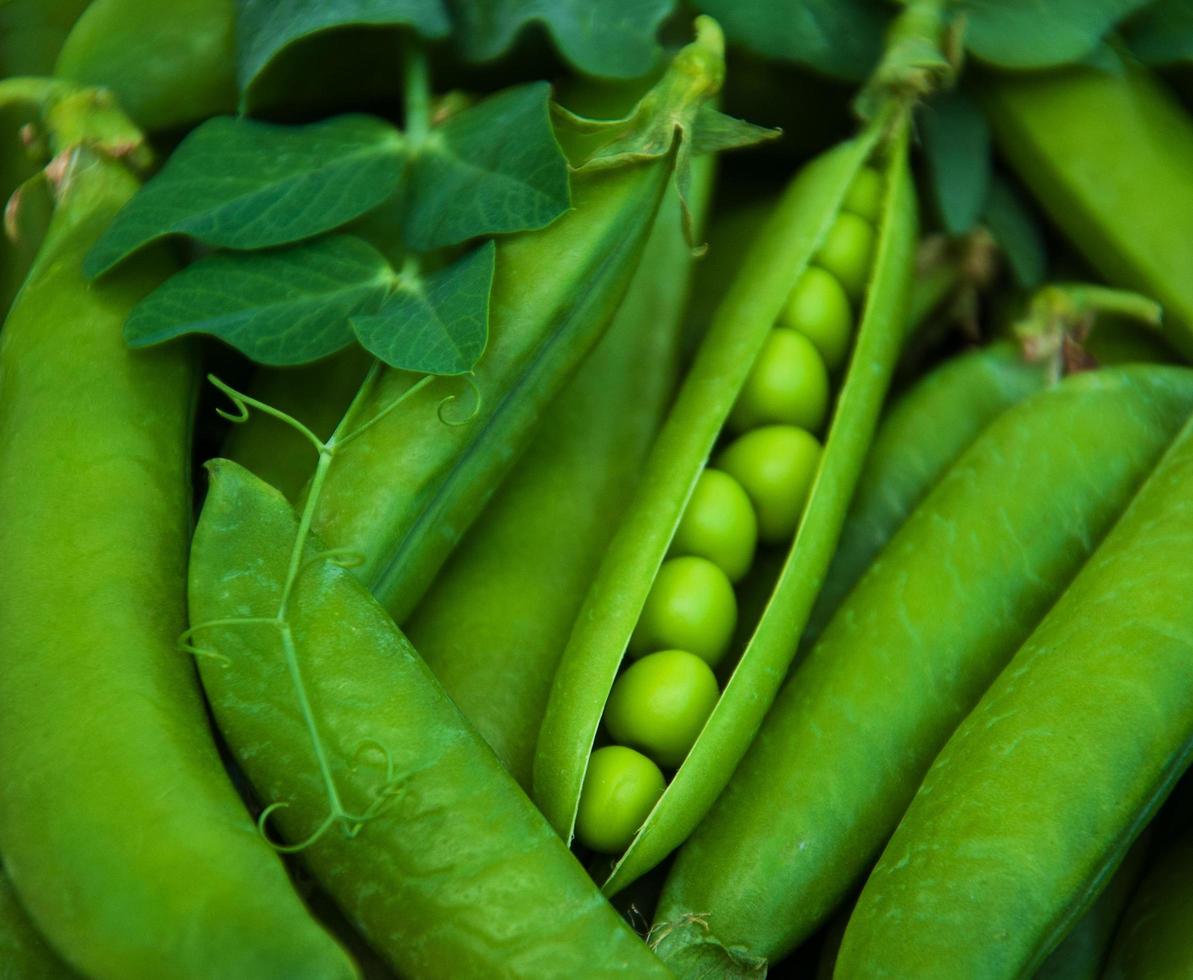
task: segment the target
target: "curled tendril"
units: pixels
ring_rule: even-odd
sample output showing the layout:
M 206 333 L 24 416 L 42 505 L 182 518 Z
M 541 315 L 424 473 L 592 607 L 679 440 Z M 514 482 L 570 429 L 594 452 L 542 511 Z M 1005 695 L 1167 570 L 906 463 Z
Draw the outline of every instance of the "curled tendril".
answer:
M 278 625 L 276 619 L 264 617 L 235 617 L 213 620 L 193 625 L 183 631 L 179 636 L 177 643 L 179 650 L 197 657 L 207 657 L 220 662 L 225 668 L 231 666 L 232 659 L 210 647 L 202 646 L 194 641 L 195 634 L 203 630 L 213 628 L 249 625 Z
M 484 403 L 484 398 L 482 393 L 471 375 L 464 375 L 464 379 L 473 395 L 473 405 L 467 415 L 457 419 L 449 418 L 446 412 L 447 407 L 458 400 L 460 396 L 456 394 L 451 394 L 442 399 L 437 406 L 437 416 L 443 424 L 451 426 L 458 426 L 467 424 L 475 419 L 479 415 Z
M 334 811 L 330 812 L 314 831 L 306 838 L 295 844 L 285 844 L 274 839 L 269 833 L 267 824 L 270 817 L 278 810 L 287 808 L 291 805 L 283 800 L 269 805 L 262 811 L 257 820 L 257 828 L 260 835 L 271 848 L 280 853 L 289 854 L 301 852 L 318 842 L 334 825 L 339 817 Z
M 306 439 L 315 449 L 317 453 L 323 454 L 326 450 L 326 444 L 310 429 L 297 419 L 285 412 L 233 388 L 214 375 L 209 373 L 208 381 L 230 400 L 234 408 L 234 412 L 217 406 L 216 412 L 219 416 L 235 424 L 241 424 L 247 421 L 254 409 L 272 417 L 288 426 Z
M 356 745 L 351 757 L 353 771 L 357 770 L 357 762 L 365 749 L 374 748 L 380 753 L 383 759 L 386 773 L 383 786 L 396 782 L 394 761 L 390 750 L 378 740 L 370 737 L 363 739 Z

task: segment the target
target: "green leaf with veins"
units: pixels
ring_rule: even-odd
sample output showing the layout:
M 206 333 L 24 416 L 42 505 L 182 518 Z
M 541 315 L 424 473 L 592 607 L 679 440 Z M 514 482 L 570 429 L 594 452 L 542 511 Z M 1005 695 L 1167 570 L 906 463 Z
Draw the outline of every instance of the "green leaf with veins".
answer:
M 118 215 L 85 259 L 84 270 L 88 276 L 100 275 L 143 246 L 166 235 L 184 234 L 210 246 L 243 249 L 267 248 L 298 241 L 337 227 L 376 207 L 396 190 L 406 164 L 403 136 L 386 121 L 366 115 L 347 115 L 303 126 L 283 126 L 229 117 L 212 118 L 190 133 L 164 165 Z
M 586 146 L 592 147 L 575 169 L 579 171 L 611 168 L 664 156 L 674 150 L 676 154 L 674 177 L 682 206 L 685 229 L 691 241 L 691 216 L 688 201 L 691 180 L 690 161 L 693 154 L 751 145 L 780 135 L 780 131 L 768 129 L 722 114 L 707 103 L 719 92 L 724 80 L 724 57 L 723 36 L 717 23 L 707 16 L 697 17 L 697 39 L 677 53 L 666 73 L 624 118 L 612 120 L 585 119 L 556 104 L 553 108 L 558 121 L 587 137 Z
M 613 78 L 634 78 L 648 73 L 659 53 L 656 36 L 661 23 L 675 6 L 675 0 L 602 0 L 601 4 L 586 0 L 453 0 L 454 37 L 466 58 L 473 61 L 486 61 L 498 57 L 509 49 L 518 35 L 533 21 L 542 24 L 565 59 L 585 74 Z
M 952 7 L 965 21 L 965 43 L 969 51 L 986 61 L 1002 67 L 1022 69 L 1050 67 L 1080 61 L 1097 47 L 1102 38 L 1119 23 L 1148 4 L 1152 0 L 1049 0 L 1048 4 L 1036 0 L 958 0 Z
M 341 350 L 355 339 L 348 318 L 379 309 L 395 284 L 395 274 L 382 255 L 363 240 L 339 234 L 288 249 L 246 254 L 214 254 L 179 272 L 142 300 L 133 310 L 125 325 L 125 341 L 132 347 L 145 347 L 189 334 L 206 334 L 224 341 L 258 363 L 277 366 L 305 364 Z
M 867 78 L 882 53 L 884 32 L 894 8 L 883 0 L 695 0 L 695 6 L 718 20 L 730 40 L 761 56 L 803 64 L 830 76 L 855 81 Z
M 403 272 L 395 290 L 376 314 L 353 316 L 351 325 L 363 347 L 392 367 L 422 373 L 441 375 L 469 374 L 483 353 L 488 337 L 489 300 L 495 265 L 495 245 L 490 241 L 479 248 L 425 278 Z
M 1123 32 L 1126 41 L 1133 54 L 1146 64 L 1160 66 L 1193 62 L 1193 0 L 1157 0 L 1126 24 Z
M 253 82 L 282 50 L 297 41 L 322 31 L 351 26 L 408 27 L 429 40 L 446 37 L 451 26 L 442 0 L 238 0 L 237 23 L 237 75 L 243 109 L 246 95 Z
M 414 250 L 427 251 L 487 235 L 508 233 L 544 227 L 569 208 L 568 168 L 551 126 L 549 107 L 550 86 L 544 82 L 510 88 L 449 116 L 429 133 L 421 144 L 412 146 L 404 225 L 406 241 Z

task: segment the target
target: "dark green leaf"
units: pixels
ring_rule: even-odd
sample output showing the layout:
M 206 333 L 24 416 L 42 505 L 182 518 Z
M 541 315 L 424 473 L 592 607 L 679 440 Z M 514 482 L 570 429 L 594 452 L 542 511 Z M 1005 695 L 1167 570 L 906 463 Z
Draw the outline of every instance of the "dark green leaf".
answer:
M 1039 68 L 1079 61 L 1095 48 L 1103 37 L 1121 21 L 1148 4 L 1151 0 L 1050 0 L 1046 3 L 1036 0 L 958 0 L 955 8 L 966 20 L 965 42 L 969 50 L 986 61 L 1007 68 Z
M 423 144 L 413 151 L 405 223 L 406 239 L 413 249 L 427 251 L 486 235 L 507 233 L 546 226 L 569 207 L 568 167 L 552 131 L 548 106 L 550 86 L 544 82 L 508 89 L 452 116 L 430 132 Z
M 851 80 L 864 80 L 875 65 L 881 52 L 885 28 L 895 8 L 881 0 L 696 0 L 695 5 L 718 20 L 731 41 L 759 55 L 803 64 L 831 76 Z
M 397 289 L 377 314 L 352 317 L 352 326 L 362 345 L 391 367 L 427 374 L 458 375 L 470 372 L 485 349 L 488 333 L 489 298 L 495 267 L 495 247 L 492 241 L 428 277 L 401 276 Z
M 984 223 L 1006 256 L 1016 282 L 1025 288 L 1033 288 L 1043 282 L 1046 271 L 1046 252 L 1042 233 L 1035 219 L 1012 186 L 996 174 L 991 180 L 984 216 Z
M 659 25 L 675 6 L 675 0 L 603 0 L 598 4 L 588 0 L 452 0 L 455 28 L 454 36 L 468 60 L 484 61 L 496 58 L 506 51 L 527 24 L 537 21 L 544 25 L 563 56 L 582 72 L 600 77 L 631 78 L 643 75 L 651 68 L 658 53 L 656 35 Z
M 955 89 L 943 93 L 923 107 L 921 115 L 923 144 L 929 167 L 933 197 L 946 230 L 955 235 L 965 234 L 974 227 L 988 196 L 990 176 L 990 134 L 981 111 L 966 94 Z
M 213 118 L 193 131 L 171 156 L 163 169 L 127 204 L 88 255 L 83 269 L 90 276 L 101 274 L 144 245 L 168 234 L 185 234 L 211 246 L 244 249 L 267 248 L 308 238 L 343 224 L 377 206 L 395 190 L 404 168 L 404 145 L 400 133 L 383 120 L 363 115 L 347 115 L 304 126 L 281 126 L 228 117 Z
M 291 249 L 247 254 L 217 254 L 201 260 L 172 277 L 135 307 L 125 326 L 125 337 L 130 346 L 139 347 L 160 343 L 187 334 L 207 334 L 221 339 L 258 363 L 281 366 L 307 363 L 338 351 L 354 340 L 348 318 L 378 309 L 394 282 L 394 273 L 380 254 L 360 239 L 342 235 L 326 237 Z
M 1193 0 L 1157 0 L 1127 24 L 1124 32 L 1127 43 L 1133 53 L 1146 64 L 1161 66 L 1193 61 Z
M 410 27 L 426 38 L 440 38 L 447 35 L 450 25 L 442 0 L 238 0 L 237 33 L 237 78 L 243 98 L 253 81 L 284 48 L 301 39 L 326 30 L 357 25 Z

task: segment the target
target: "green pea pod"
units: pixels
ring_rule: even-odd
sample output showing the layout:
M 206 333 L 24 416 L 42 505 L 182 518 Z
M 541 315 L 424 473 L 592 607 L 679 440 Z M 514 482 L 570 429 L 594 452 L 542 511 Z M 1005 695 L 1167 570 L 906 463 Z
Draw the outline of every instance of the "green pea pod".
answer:
M 1193 835 L 1187 834 L 1159 853 L 1132 897 L 1115 938 L 1102 977 L 1108 980 L 1178 980 L 1193 975 L 1193 948 L 1188 940 L 1193 926 Z
M 126 113 L 139 127 L 149 130 L 174 129 L 217 114 L 234 112 L 238 101 L 235 77 L 235 0 L 172 0 L 168 4 L 150 0 L 93 0 L 67 37 L 54 69 L 55 76 L 77 84 L 111 90 Z
M 1189 502 L 1193 486 L 1193 424 L 1186 424 L 1129 494 L 1129 504 L 1080 571 L 941 751 L 864 888 L 843 940 L 837 977 L 1020 977 L 1034 972 L 1103 888 L 1130 846 L 1193 758 L 1193 608 L 1186 600 L 1193 581 L 1188 555 L 1193 539 Z
M 775 960 L 810 934 L 854 888 L 898 821 L 937 752 L 1073 576 L 1193 411 L 1193 373 L 1174 368 L 1131 367 L 1078 375 L 1019 404 L 996 419 L 911 514 L 841 606 L 804 662 L 796 669 L 722 796 L 673 864 L 655 920 L 662 954 L 713 938 L 730 958 Z
M 1117 927 L 1143 871 L 1151 836 L 1146 833 L 1139 838 L 1102 892 L 1068 934 L 1046 959 L 1035 975 L 1035 980 L 1096 980 L 1100 976 Z
M 191 511 L 189 444 L 197 377 L 193 347 L 132 354 L 123 344 L 120 327 L 132 306 L 171 271 L 162 254 L 151 255 L 108 283 L 91 285 L 81 273 L 82 258 L 137 185 L 121 165 L 78 148 L 64 152 L 60 197 L 48 236 L 0 334 L 0 551 L 4 556 L 0 609 L 4 654 L 0 661 L 0 847 L 8 874 L 39 929 L 82 972 L 99 977 L 353 977 L 356 972 L 345 954 L 312 920 L 294 891 L 280 860 L 260 838 L 224 770 L 211 735 L 191 661 L 175 646 L 185 621 L 183 593 Z
M 440 378 L 406 399 L 360 437 L 330 471 L 317 503 L 314 528 L 330 546 L 354 549 L 362 559 L 357 573 L 400 624 L 409 614 L 450 552 L 529 442 L 539 417 L 601 336 L 629 284 L 670 177 L 670 162 L 661 160 L 614 170 L 579 175 L 573 179 L 573 211 L 545 229 L 500 240 L 491 300 L 490 345 L 470 378 Z M 411 387 L 411 375 L 389 370 L 361 412 L 375 415 Z
M 1047 366 L 1027 363 L 1011 343 L 1002 343 L 950 360 L 914 386 L 893 405 L 884 418 L 869 453 L 832 562 L 802 641 L 808 645 L 818 637 L 838 606 L 896 530 L 953 463 L 991 421 L 1008 408 L 1046 385 Z
M 1193 264 L 1193 241 L 1186 231 L 1193 223 L 1193 124 L 1177 101 L 1142 68 L 1124 63 L 1117 71 L 1081 66 L 1031 73 L 985 73 L 974 90 L 981 97 L 1000 150 L 1055 223 L 1083 255 L 1110 283 L 1154 297 L 1165 309 L 1164 337 L 1187 359 L 1193 357 L 1193 280 L 1187 272 Z
M 757 355 L 797 281 L 833 223 L 854 177 L 875 151 L 876 129 L 821 155 L 796 178 L 757 241 L 717 315 L 647 463 L 639 487 L 578 616 L 558 670 L 539 739 L 534 772 L 534 797 L 557 831 L 572 841 L 582 785 L 606 701 L 642 608 L 692 492 Z M 874 262 L 853 356 L 799 529 L 765 609 L 748 638 L 737 665 L 693 747 L 603 885 L 612 894 L 659 863 L 691 833 L 724 786 L 752 738 L 783 677 L 833 549 L 899 347 L 916 235 L 914 196 L 906 170 L 906 143 L 899 138 L 886 159 L 888 170 Z
M 678 196 L 672 192 L 663 207 L 628 292 L 604 339 L 548 411 L 531 447 L 440 574 L 405 629 L 446 690 L 522 785 L 529 789 L 535 743 L 557 661 L 580 604 L 650 448 L 673 391 L 684 300 L 692 264 L 691 249 L 683 236 Z M 697 179 L 708 185 L 713 161 L 704 159 Z
M 78 976 L 59 959 L 30 921 L 5 874 L 0 870 L 0 980 L 68 980 Z
M 402 975 L 423 977 L 666 976 L 667 972 L 603 898 L 545 821 L 457 709 L 392 621 L 353 575 L 321 553 L 312 538 L 293 556 L 299 523 L 284 497 L 231 461 L 209 463 L 211 485 L 192 546 L 190 601 L 196 639 L 210 654 L 199 661 L 205 688 L 229 747 L 261 796 L 281 804 L 271 810 L 285 838 L 295 841 L 324 825 L 303 850 L 308 866 L 352 921 Z M 340 807 L 358 816 L 327 825 L 330 785 Z

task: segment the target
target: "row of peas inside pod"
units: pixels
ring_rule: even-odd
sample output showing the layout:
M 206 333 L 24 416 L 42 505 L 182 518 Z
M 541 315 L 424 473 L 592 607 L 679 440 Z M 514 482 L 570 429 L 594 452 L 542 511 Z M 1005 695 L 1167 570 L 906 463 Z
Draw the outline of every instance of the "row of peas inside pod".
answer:
M 587 741 L 573 813 L 576 840 L 599 854 L 618 855 L 626 851 L 676 773 L 717 707 L 740 650 L 739 593 L 763 572 L 755 559 L 759 546 L 776 555 L 791 548 L 823 456 L 822 443 L 871 279 L 879 227 L 890 179 L 867 161 L 874 140 L 860 139 L 838 149 L 792 187 L 792 197 L 813 197 L 847 171 L 830 210 L 788 205 L 788 220 L 807 227 L 779 249 L 798 256 L 786 278 L 778 275 L 776 299 L 756 337 L 742 363 L 730 410 L 721 416 L 686 485 L 662 561 L 639 598 L 633 628 L 617 655 L 620 672 L 600 696 L 604 708 L 595 752 Z M 685 387 L 700 388 L 701 357 L 723 381 L 714 327 Z M 540 739 L 540 769 L 545 745 L 553 742 L 550 719 Z M 682 425 L 682 395 L 668 426 Z M 652 865 L 678 841 L 673 841 L 645 861 Z M 568 686 L 566 666 L 556 678 L 556 689 Z M 755 315 L 738 309 L 737 316 L 761 326 Z M 781 267 L 785 256 L 762 256 Z M 729 315 L 728 333 L 742 334 Z

